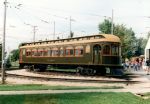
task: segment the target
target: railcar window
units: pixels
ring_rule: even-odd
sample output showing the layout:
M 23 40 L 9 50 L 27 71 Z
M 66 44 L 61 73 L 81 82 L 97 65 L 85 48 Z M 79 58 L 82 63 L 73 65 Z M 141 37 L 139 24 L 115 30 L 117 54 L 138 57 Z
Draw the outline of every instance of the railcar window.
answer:
M 78 56 L 79 54 L 78 49 L 75 49 L 75 56 Z
M 75 49 L 75 54 L 74 52 L 75 56 L 82 56 L 83 54 L 83 46 L 76 46 Z
M 52 56 L 58 56 L 59 53 L 58 50 L 52 50 Z
M 73 56 L 74 54 L 74 49 L 66 49 L 65 53 L 67 57 L 68 56 Z
M 31 56 L 31 50 L 26 50 L 26 56 Z
M 111 50 L 112 55 L 118 55 L 119 53 L 119 47 L 116 45 L 112 45 Z
M 48 56 L 48 49 L 44 49 L 43 54 L 43 56 Z
M 51 56 L 51 51 L 52 50 L 48 49 L 48 56 Z
M 74 55 L 74 50 L 72 49 L 70 49 L 70 55 Z
M 88 53 L 90 53 L 90 45 L 87 45 L 86 48 L 85 52 Z
M 34 56 L 34 51 L 32 50 L 31 52 L 31 56 Z
M 32 49 L 31 55 L 33 56 L 37 56 L 38 54 L 37 49 Z
M 37 56 L 43 56 L 43 49 L 38 49 Z
M 103 49 L 103 54 L 108 55 L 110 54 L 110 46 L 109 45 L 105 45 Z
M 64 50 L 62 49 L 60 49 L 60 56 L 63 56 L 64 54 Z
M 75 49 L 75 56 L 79 56 L 83 55 L 83 49 Z
M 65 53 L 67 55 L 69 55 L 69 51 L 71 50 L 67 49 Z
M 23 49 L 22 54 L 23 55 L 25 55 L 25 49 Z
M 119 46 L 119 56 L 121 56 L 121 46 Z

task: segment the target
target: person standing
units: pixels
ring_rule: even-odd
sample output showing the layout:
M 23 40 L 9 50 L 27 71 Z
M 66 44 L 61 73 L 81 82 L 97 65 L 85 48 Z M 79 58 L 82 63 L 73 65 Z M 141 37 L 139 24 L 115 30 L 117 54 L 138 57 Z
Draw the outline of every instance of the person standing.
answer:
M 146 61 L 147 71 L 147 75 L 149 75 L 150 73 L 150 60 L 148 58 Z

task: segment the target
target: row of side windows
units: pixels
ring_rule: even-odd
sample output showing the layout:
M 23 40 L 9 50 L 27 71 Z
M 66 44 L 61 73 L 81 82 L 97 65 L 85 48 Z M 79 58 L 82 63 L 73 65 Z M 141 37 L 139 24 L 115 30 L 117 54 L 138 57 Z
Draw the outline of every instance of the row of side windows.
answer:
M 77 49 L 27 49 L 26 52 L 26 56 L 28 57 L 35 56 L 39 57 L 38 56 L 40 57 L 41 56 L 49 56 L 47 57 L 52 56 L 52 57 L 59 56 L 83 56 L 83 51 L 84 53 L 83 48 L 79 48 Z
M 80 47 L 74 47 L 76 48 L 70 47 L 68 47 L 64 49 L 65 48 L 41 48 L 35 49 L 37 48 L 31 49 L 26 49 L 26 56 L 53 56 L 51 57 L 58 56 L 63 56 L 61 57 L 66 56 L 82 56 L 84 51 L 83 48 L 83 46 L 78 46 Z M 107 45 L 103 46 L 102 54 L 105 55 L 119 55 L 121 50 L 120 49 L 119 45 L 118 45 L 110 44 L 112 45 Z M 89 47 L 86 47 L 85 53 L 89 52 L 87 53 L 89 53 L 90 49 Z

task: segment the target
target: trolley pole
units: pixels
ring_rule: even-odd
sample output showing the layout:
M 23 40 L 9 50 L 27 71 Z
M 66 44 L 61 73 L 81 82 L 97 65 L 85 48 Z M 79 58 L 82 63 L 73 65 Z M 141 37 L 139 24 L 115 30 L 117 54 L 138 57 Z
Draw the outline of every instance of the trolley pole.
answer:
M 5 0 L 4 3 L 4 18 L 3 31 L 3 35 L 2 48 L 2 56 L 1 65 L 1 69 L 2 73 L 1 71 L 2 80 L 2 84 L 5 84 L 5 40 L 6 26 L 6 19 L 7 5 L 7 0 Z
M 53 34 L 53 40 L 55 40 L 55 21 L 52 23 L 54 23 L 54 27 Z
M 33 26 L 33 34 L 34 32 L 33 38 L 33 42 L 35 42 L 35 38 L 36 30 L 37 26 Z
M 112 12 L 111 23 L 111 33 L 113 36 L 113 10 L 112 8 Z
M 70 15 L 70 39 L 71 37 L 71 31 L 72 33 L 71 28 L 71 22 L 72 20 Z

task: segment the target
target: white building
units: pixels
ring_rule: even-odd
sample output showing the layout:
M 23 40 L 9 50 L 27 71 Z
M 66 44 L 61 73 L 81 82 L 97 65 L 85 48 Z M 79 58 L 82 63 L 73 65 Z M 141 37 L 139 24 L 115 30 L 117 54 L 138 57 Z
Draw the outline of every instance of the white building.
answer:
M 145 61 L 148 57 L 150 60 L 150 36 L 147 43 L 147 44 L 145 48 Z

